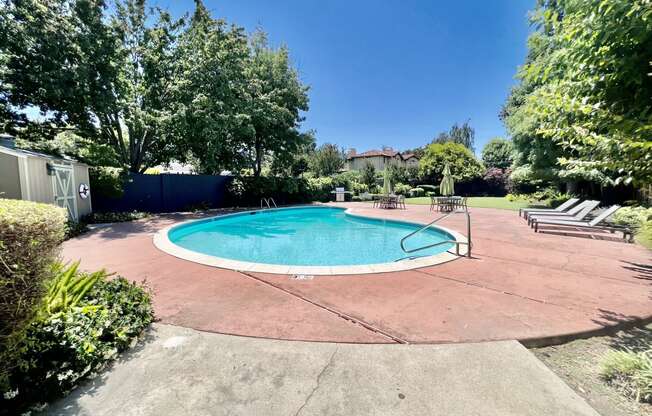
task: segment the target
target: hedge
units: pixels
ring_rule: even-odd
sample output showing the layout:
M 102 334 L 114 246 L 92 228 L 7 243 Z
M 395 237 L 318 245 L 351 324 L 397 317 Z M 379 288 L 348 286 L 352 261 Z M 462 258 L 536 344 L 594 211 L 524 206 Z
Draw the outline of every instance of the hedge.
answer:
M 67 214 L 65 209 L 51 205 L 18 200 L 0 199 L 0 345 L 4 344 L 5 339 L 33 315 L 35 305 L 40 301 L 44 291 L 44 283 L 50 276 L 50 266 L 57 257 L 59 244 L 63 241 L 66 230 Z

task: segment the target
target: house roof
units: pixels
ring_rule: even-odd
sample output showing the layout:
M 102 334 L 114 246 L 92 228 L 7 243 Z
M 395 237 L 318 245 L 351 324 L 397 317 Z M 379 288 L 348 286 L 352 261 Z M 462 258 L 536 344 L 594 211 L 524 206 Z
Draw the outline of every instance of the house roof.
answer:
M 374 157 L 382 156 L 387 157 L 395 157 L 398 155 L 402 160 L 406 160 L 412 157 L 417 157 L 413 153 L 409 153 L 403 154 L 400 152 L 390 149 L 378 150 L 370 150 L 365 152 L 347 155 L 347 159 Z

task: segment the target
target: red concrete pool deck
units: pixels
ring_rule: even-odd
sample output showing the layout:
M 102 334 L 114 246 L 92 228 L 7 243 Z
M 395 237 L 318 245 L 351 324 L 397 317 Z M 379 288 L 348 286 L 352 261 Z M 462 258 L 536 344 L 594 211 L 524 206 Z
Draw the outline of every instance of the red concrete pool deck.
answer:
M 615 326 L 652 318 L 652 252 L 638 245 L 625 243 L 608 233 L 589 237 L 585 234 L 561 235 L 562 230 L 548 229 L 543 233 L 534 233 L 514 211 L 472 208 L 473 258 L 462 258 L 440 265 L 409 271 L 361 275 L 317 276 L 310 280 L 298 280 L 288 276 L 225 270 L 181 260 L 156 249 L 152 242 L 153 233 L 173 223 L 196 217 L 189 214 L 163 215 L 131 223 L 116 224 L 101 228 L 64 243 L 63 256 L 70 260 L 81 259 L 84 269 L 106 268 L 132 280 L 145 280 L 152 289 L 157 317 L 163 322 L 201 330 L 246 336 L 294 340 L 366 343 L 442 343 L 516 339 L 532 345 L 554 343 L 573 337 L 586 336 Z M 362 215 L 427 223 L 438 215 L 425 206 L 408 206 L 406 210 L 381 210 L 362 203 L 341 204 Z M 442 221 L 443 226 L 467 234 L 463 215 L 454 215 Z

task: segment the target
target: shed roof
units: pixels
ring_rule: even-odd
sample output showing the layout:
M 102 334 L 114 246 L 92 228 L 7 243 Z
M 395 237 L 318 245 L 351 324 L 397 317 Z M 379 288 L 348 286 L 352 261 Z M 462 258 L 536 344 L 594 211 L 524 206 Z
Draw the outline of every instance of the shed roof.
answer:
M 6 146 L 0 145 L 0 152 L 11 155 L 19 157 L 31 157 L 42 158 L 50 160 L 58 161 L 62 161 L 79 164 L 87 166 L 86 164 L 78 161 L 74 159 L 67 157 L 58 157 L 47 154 L 24 149 L 15 148 Z

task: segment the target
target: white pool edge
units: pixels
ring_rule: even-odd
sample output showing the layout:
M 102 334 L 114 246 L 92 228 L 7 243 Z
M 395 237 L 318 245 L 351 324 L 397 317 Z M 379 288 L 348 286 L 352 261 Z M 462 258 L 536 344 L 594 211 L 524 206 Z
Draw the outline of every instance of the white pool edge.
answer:
M 192 251 L 179 246 L 170 241 L 168 235 L 171 229 L 195 222 L 207 220 L 206 218 L 186 221 L 171 225 L 160 230 L 154 235 L 153 240 L 155 247 L 164 252 L 178 258 L 208 266 L 244 272 L 254 272 L 289 275 L 310 275 L 314 276 L 337 275 L 370 274 L 403 271 L 438 265 L 465 256 L 468 252 L 467 238 L 462 234 L 444 227 L 438 226 L 432 226 L 448 233 L 460 244 L 459 255 L 447 251 L 431 256 L 421 257 L 393 262 L 362 265 L 326 266 L 296 266 L 247 262 L 213 256 Z M 345 214 L 362 218 L 403 223 L 421 226 L 425 224 L 412 221 L 389 219 L 367 216 L 357 213 L 351 208 L 346 208 Z M 283 208 L 277 210 L 297 208 L 324 207 L 324 205 L 309 205 Z M 221 218 L 243 214 L 241 212 L 216 216 L 216 218 Z M 250 212 L 261 210 L 243 211 Z

